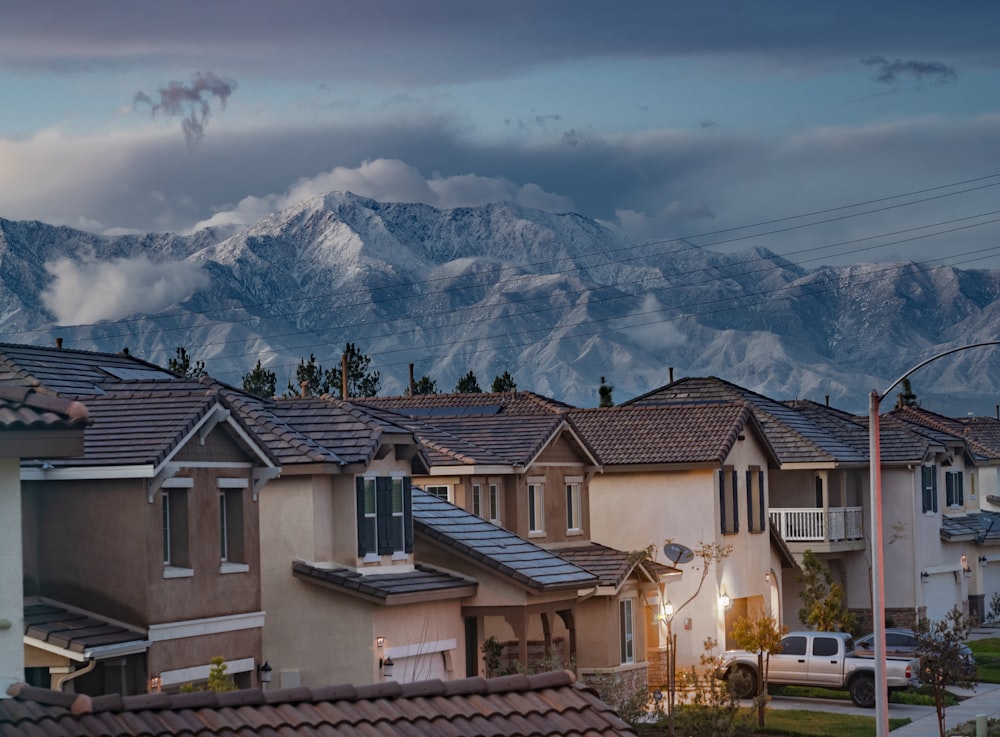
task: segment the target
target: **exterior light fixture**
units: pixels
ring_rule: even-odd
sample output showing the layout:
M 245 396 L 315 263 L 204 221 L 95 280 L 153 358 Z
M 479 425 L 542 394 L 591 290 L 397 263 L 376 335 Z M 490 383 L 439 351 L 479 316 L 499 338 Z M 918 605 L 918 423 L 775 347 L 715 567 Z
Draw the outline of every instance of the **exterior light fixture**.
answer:
M 380 669 L 384 678 L 388 679 L 392 678 L 394 663 L 390 656 L 380 660 Z
M 731 604 L 731 597 L 726 593 L 724 592 L 719 596 L 718 603 L 720 609 L 728 609 Z
M 261 685 L 265 688 L 271 683 L 272 673 L 272 668 L 266 660 L 263 664 L 258 666 L 258 672 Z
M 674 613 L 674 607 L 672 603 L 668 600 L 663 607 L 663 613 L 665 617 L 671 617 Z
M 920 575 L 921 581 L 926 583 L 929 579 L 929 575 L 930 575 L 928 571 L 924 570 L 925 571 L 922 571 Z
M 158 675 L 154 675 L 149 680 L 148 689 L 150 693 L 160 693 L 162 686 L 162 678 Z
M 969 574 L 971 573 L 971 569 L 969 565 L 968 557 L 966 554 L 962 554 L 960 559 L 961 563 L 961 567 L 964 573 Z
M 985 555 L 981 555 L 978 559 L 979 563 L 984 566 L 987 565 L 988 561 L 987 557 Z
M 376 647 L 381 650 L 384 646 L 385 642 L 385 637 L 383 636 L 378 636 L 376 639 Z

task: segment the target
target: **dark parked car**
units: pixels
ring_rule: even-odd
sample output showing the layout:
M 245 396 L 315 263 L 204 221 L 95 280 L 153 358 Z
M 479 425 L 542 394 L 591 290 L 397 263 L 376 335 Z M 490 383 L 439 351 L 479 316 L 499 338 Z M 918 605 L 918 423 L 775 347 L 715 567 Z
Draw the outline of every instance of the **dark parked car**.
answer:
M 896 656 L 919 657 L 918 639 L 916 633 L 910 629 L 896 628 L 889 628 L 885 630 L 887 656 Z M 874 635 L 870 634 L 855 640 L 855 655 L 872 656 L 874 649 Z M 964 664 L 964 674 L 968 677 L 974 676 L 976 665 L 972 651 L 968 646 L 963 644 L 960 650 L 960 656 Z

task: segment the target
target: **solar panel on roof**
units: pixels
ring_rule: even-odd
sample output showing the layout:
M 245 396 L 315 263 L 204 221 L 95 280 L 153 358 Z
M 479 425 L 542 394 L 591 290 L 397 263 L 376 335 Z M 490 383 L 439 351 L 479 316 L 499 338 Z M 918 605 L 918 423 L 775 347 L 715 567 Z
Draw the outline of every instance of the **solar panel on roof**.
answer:
M 163 370 L 143 368 L 131 368 L 107 366 L 99 366 L 101 370 L 117 379 L 125 381 L 134 380 L 147 380 L 162 381 L 173 380 L 178 377 Z

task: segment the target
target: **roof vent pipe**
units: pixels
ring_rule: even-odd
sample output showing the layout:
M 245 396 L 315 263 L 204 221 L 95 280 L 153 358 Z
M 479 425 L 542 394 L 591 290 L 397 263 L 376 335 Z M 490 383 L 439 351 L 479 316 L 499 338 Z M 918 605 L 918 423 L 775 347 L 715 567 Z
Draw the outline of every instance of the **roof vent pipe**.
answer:
M 828 395 L 825 395 L 825 404 L 828 408 L 830 405 L 830 395 L 826 394 Z
M 63 338 L 58 336 L 55 340 L 57 349 L 61 350 L 63 346 Z
M 342 380 L 342 399 L 347 400 L 349 395 L 348 394 L 348 357 L 346 351 L 342 355 L 341 363 L 342 373 L 341 372 Z
M 1000 420 L 1000 404 L 997 404 L 995 410 L 997 419 Z
M 308 398 L 308 390 L 309 382 L 305 380 L 300 382 L 301 394 L 301 398 Z
M 667 383 L 673 383 L 674 381 L 674 369 L 673 367 L 669 367 L 669 382 Z
M 409 363 L 409 396 L 414 396 L 415 392 L 414 363 Z

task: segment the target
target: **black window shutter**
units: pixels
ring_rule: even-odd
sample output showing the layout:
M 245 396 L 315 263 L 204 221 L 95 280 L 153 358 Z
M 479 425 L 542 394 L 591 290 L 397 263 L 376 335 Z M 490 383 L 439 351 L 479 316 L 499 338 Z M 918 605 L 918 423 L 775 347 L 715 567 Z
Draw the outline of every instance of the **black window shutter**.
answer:
M 738 478 L 738 472 L 734 469 L 731 474 L 732 482 L 732 490 L 733 508 L 732 517 L 733 521 L 732 530 L 735 533 L 739 531 L 738 497 L 738 486 L 737 482 Z
M 956 474 L 956 490 L 957 504 L 964 505 L 964 475 L 960 472 Z
M 728 532 L 726 508 L 725 477 L 725 473 L 723 469 L 720 469 L 718 473 L 719 483 L 720 505 L 721 530 L 722 534 Z
M 748 527 L 748 531 L 754 532 L 753 501 L 752 476 L 752 471 L 748 469 L 745 473 L 746 481 L 746 494 L 747 502 L 746 506 L 747 510 Z
M 956 504 L 955 495 L 955 474 L 950 472 L 945 474 L 946 482 L 946 506 L 951 506 Z
M 403 504 L 404 518 L 403 522 L 404 538 L 404 551 L 407 553 L 413 553 L 413 533 L 412 510 L 412 483 L 410 477 L 404 477 L 403 482 Z
M 765 496 L 764 489 L 765 475 L 763 469 L 758 472 L 758 486 L 759 508 L 759 519 L 760 525 L 759 529 L 763 531 L 767 529 L 766 523 L 767 517 L 767 511 L 765 507 Z
M 379 555 L 389 555 L 393 552 L 392 507 L 392 478 L 380 476 L 376 478 L 377 544 Z
M 936 513 L 938 509 L 937 479 L 936 466 L 930 466 L 931 473 L 930 478 L 931 478 L 932 500 L 932 511 Z
M 358 555 L 363 556 L 370 552 L 374 552 L 374 539 L 372 539 L 372 528 L 365 516 L 365 479 L 362 477 L 356 477 L 356 496 L 357 518 L 358 550 Z

